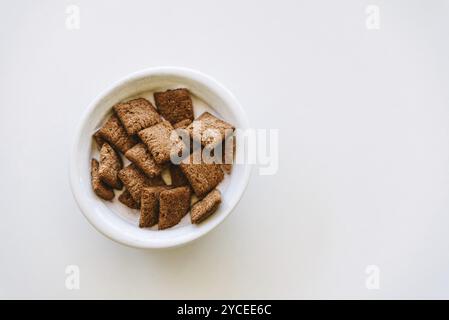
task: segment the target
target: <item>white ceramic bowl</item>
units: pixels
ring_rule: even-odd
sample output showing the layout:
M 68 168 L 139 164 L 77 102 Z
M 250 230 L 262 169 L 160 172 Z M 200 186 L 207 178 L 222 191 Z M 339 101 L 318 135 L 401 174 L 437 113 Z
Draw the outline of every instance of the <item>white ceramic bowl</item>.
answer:
M 216 213 L 199 225 L 191 225 L 189 214 L 175 227 L 160 231 L 154 229 L 142 229 L 137 226 L 138 211 L 129 209 L 117 201 L 117 192 L 113 203 L 105 201 L 96 196 L 91 188 L 90 169 L 90 159 L 95 156 L 96 151 L 93 142 L 92 135 L 110 113 L 113 105 L 123 100 L 138 96 L 142 96 L 152 100 L 152 91 L 164 90 L 168 88 L 185 87 L 189 89 L 193 97 L 195 117 L 206 109 L 218 115 L 238 128 L 244 129 L 248 128 L 248 121 L 244 111 L 231 92 L 212 78 L 197 71 L 184 68 L 172 67 L 157 67 L 143 70 L 132 74 L 115 83 L 98 96 L 88 107 L 77 130 L 70 159 L 70 181 L 73 194 L 81 210 L 90 223 L 99 231 L 111 239 L 129 246 L 141 248 L 167 248 L 187 243 L 202 236 L 220 224 L 233 209 L 241 197 L 248 183 L 251 168 L 250 164 L 235 164 L 231 175 L 227 176 L 219 186 L 222 196 L 222 203 Z M 237 145 L 236 153 L 243 152 L 242 146 Z

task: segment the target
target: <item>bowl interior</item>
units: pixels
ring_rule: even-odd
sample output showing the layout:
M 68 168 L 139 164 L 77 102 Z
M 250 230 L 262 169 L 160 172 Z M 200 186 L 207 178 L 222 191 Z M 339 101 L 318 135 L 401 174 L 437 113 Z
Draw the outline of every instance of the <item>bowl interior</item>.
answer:
M 150 248 L 167 247 L 182 244 L 197 238 L 218 225 L 229 213 L 239 200 L 246 186 L 249 176 L 249 164 L 234 164 L 231 175 L 225 175 L 225 179 L 218 187 L 222 194 L 222 203 L 216 213 L 199 225 L 191 225 L 189 213 L 177 226 L 159 232 L 156 227 L 142 229 L 138 227 L 138 220 L 139 212 L 123 205 L 117 199 L 121 191 L 117 192 L 113 202 L 104 201 L 96 196 L 92 190 L 90 183 L 90 160 L 93 156 L 98 159 L 98 152 L 92 138 L 92 134 L 101 126 L 107 117 L 111 114 L 113 104 L 136 97 L 145 97 L 154 104 L 153 92 L 182 87 L 189 89 L 192 95 L 195 118 L 205 111 L 209 111 L 232 124 L 237 128 L 247 128 L 247 123 L 245 115 L 235 99 L 226 89 L 210 78 L 194 71 L 182 69 L 163 68 L 144 71 L 130 76 L 117 83 L 94 101 L 86 112 L 79 129 L 72 156 L 71 171 L 72 190 L 81 209 L 90 222 L 101 232 L 112 239 L 125 244 L 137 247 Z M 236 153 L 243 152 L 243 148 L 237 144 Z

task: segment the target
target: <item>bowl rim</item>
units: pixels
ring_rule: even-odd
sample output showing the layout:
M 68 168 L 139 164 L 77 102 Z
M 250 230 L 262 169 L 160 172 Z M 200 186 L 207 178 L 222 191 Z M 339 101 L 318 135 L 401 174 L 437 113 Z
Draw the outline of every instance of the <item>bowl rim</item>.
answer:
M 71 150 L 69 161 L 69 178 L 72 193 L 80 210 L 92 226 L 98 231 L 110 239 L 117 242 L 134 248 L 153 249 L 159 249 L 180 246 L 200 238 L 222 223 L 240 201 L 247 187 L 251 173 L 252 167 L 249 163 L 244 163 L 244 167 L 240 193 L 235 201 L 221 217 L 213 223 L 206 224 L 206 227 L 198 229 L 195 233 L 191 233 L 184 236 L 162 241 L 151 241 L 151 239 L 145 239 L 145 241 L 139 241 L 132 237 L 127 237 L 125 234 L 118 232 L 98 217 L 92 208 L 88 205 L 79 182 L 79 176 L 76 163 L 78 151 L 82 142 L 82 133 L 86 123 L 101 101 L 108 95 L 118 88 L 127 83 L 135 81 L 144 77 L 155 75 L 171 75 L 185 77 L 204 84 L 208 87 L 216 94 L 228 102 L 228 106 L 235 112 L 243 128 L 249 128 L 249 121 L 243 108 L 233 94 L 225 87 L 213 78 L 199 71 L 184 67 L 168 66 L 161 66 L 147 68 L 131 73 L 114 82 L 105 89 L 92 100 L 82 115 L 75 130 L 75 135 Z

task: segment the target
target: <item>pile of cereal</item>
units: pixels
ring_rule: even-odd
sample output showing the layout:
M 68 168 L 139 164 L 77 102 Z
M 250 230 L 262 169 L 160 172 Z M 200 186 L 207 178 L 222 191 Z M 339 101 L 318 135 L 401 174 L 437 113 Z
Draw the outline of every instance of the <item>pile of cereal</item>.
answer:
M 175 226 L 190 211 L 191 222 L 195 224 L 201 223 L 215 212 L 221 203 L 221 194 L 217 187 L 224 177 L 224 173 L 230 174 L 235 150 L 234 135 L 234 126 L 206 112 L 194 119 L 193 105 L 189 90 L 182 88 L 154 93 L 155 108 L 150 101 L 143 98 L 134 99 L 116 104 L 113 108 L 113 113 L 93 136 L 99 149 L 99 160 L 91 159 L 92 188 L 98 197 L 111 202 L 115 196 L 114 190 L 123 190 L 117 199 L 129 208 L 140 210 L 139 227 L 145 228 L 157 225 L 159 230 Z M 171 183 L 167 184 L 161 176 L 164 170 L 169 172 Z M 124 168 L 122 154 L 131 163 Z

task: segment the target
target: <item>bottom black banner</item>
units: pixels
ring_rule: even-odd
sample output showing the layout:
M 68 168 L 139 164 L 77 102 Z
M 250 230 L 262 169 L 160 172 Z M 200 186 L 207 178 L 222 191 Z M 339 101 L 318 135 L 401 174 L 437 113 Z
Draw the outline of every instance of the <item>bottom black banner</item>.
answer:
M 135 315 L 140 315 L 147 317 L 159 315 L 165 319 L 250 319 L 293 318 L 303 316 L 338 315 L 363 317 L 382 317 L 394 315 L 402 316 L 410 314 L 428 316 L 433 312 L 446 309 L 448 301 L 381 301 L 377 300 L 367 301 L 358 300 L 354 301 L 346 300 L 338 301 L 296 300 L 170 300 L 132 301 L 128 300 L 122 301 L 105 301 L 101 300 L 89 301 L 74 300 L 68 301 L 16 301 L 0 301 L 0 309 L 6 314 L 8 308 L 16 315 L 29 312 L 34 317 L 40 313 L 45 314 L 49 311 L 53 314 L 65 315 L 78 317 L 111 315 L 123 318 L 128 318 Z M 62 313 L 56 312 L 58 308 Z M 85 310 L 89 309 L 88 315 Z

